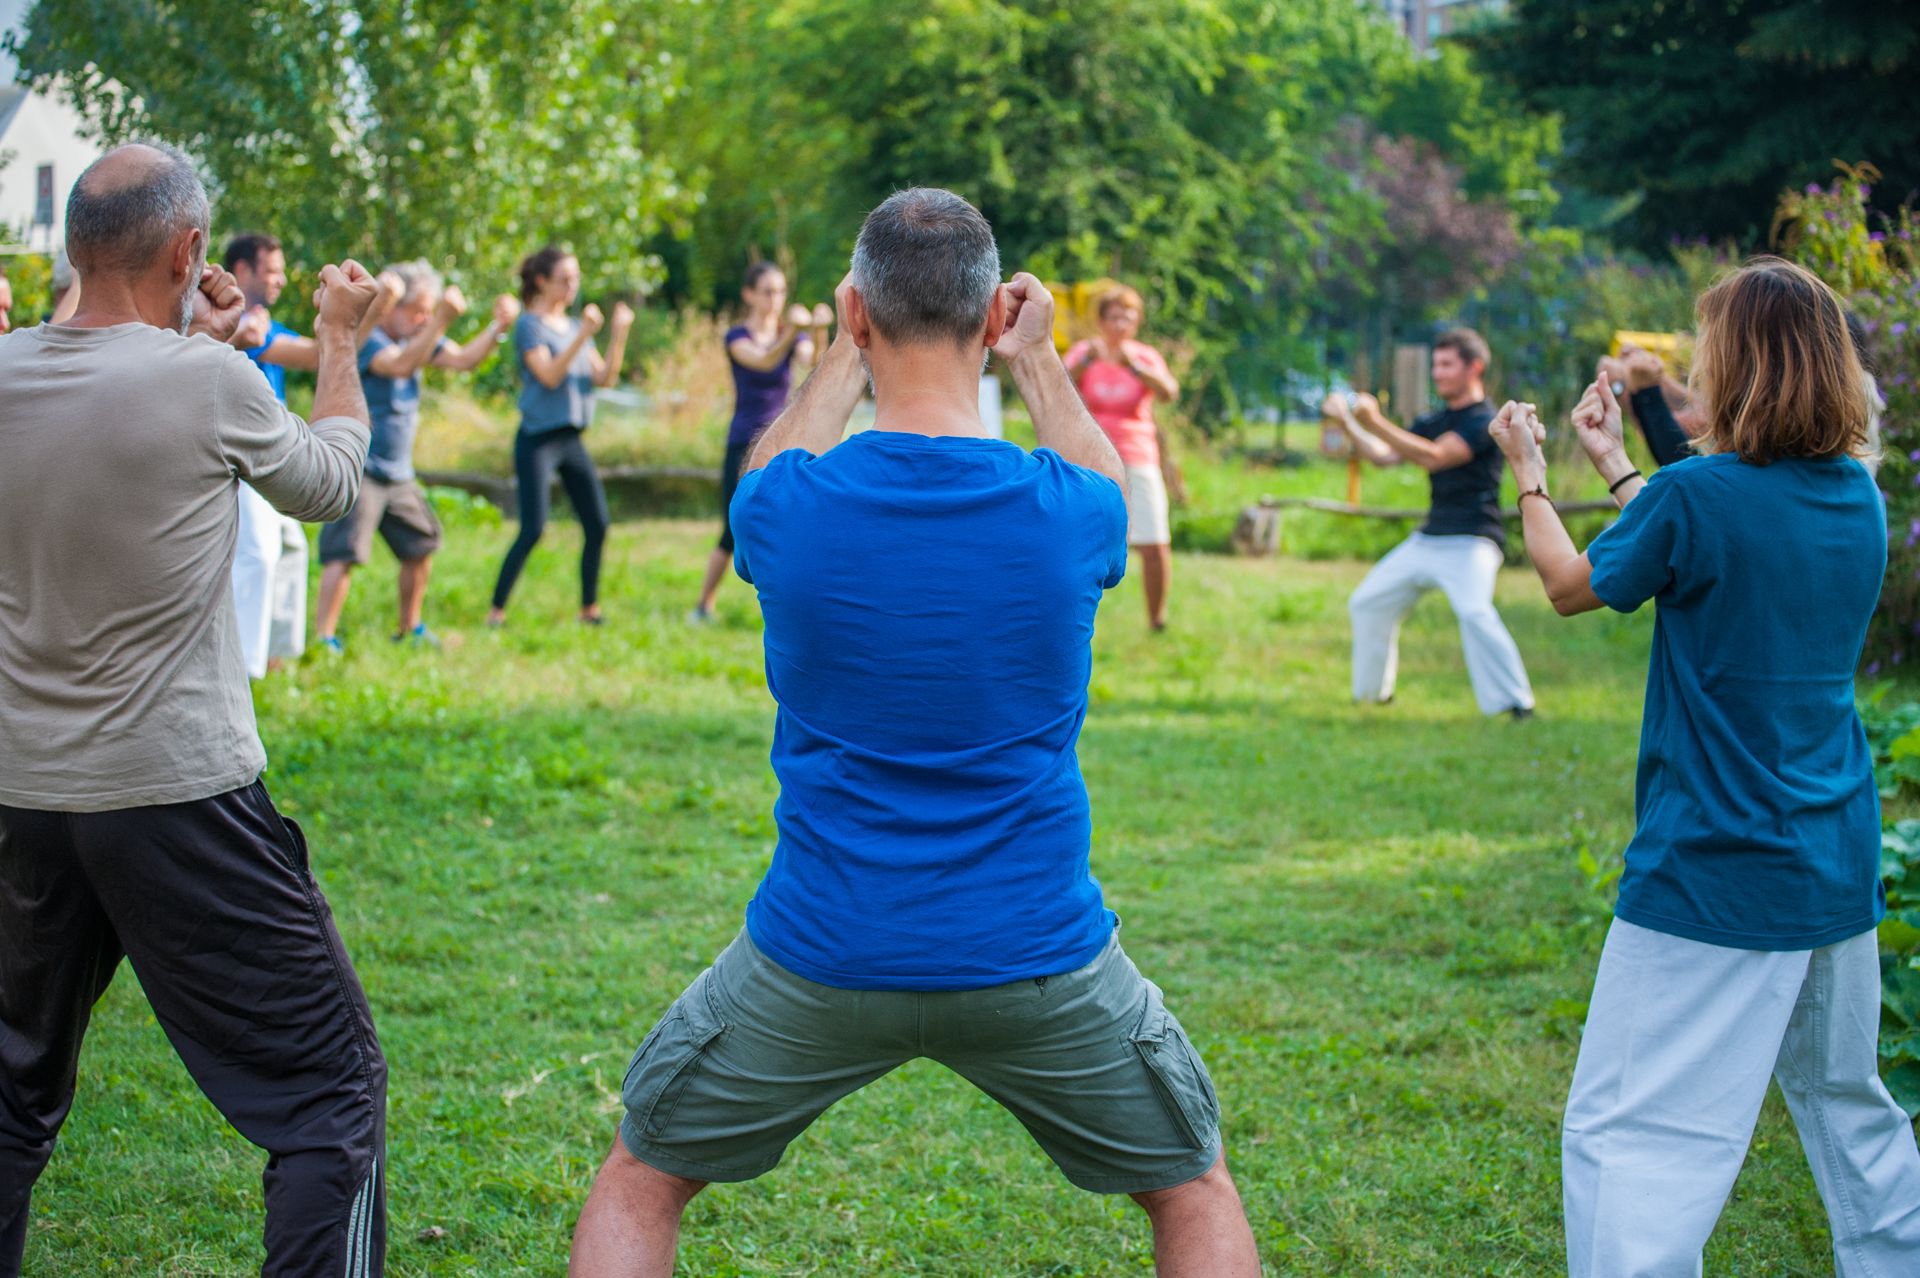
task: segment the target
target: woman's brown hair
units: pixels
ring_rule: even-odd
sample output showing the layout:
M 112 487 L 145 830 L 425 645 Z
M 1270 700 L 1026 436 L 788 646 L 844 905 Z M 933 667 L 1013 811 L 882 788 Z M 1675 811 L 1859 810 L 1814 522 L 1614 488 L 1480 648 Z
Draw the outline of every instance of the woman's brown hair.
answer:
M 1831 289 L 1812 272 L 1777 257 L 1756 257 L 1704 291 L 1696 303 L 1697 335 L 1689 386 L 1707 421 L 1699 451 L 1734 453 L 1744 461 L 1764 465 L 1780 458 L 1827 459 L 1868 453 L 1870 411 L 1863 372 L 1849 334 L 1844 307 Z
M 1128 305 L 1144 316 L 1144 303 L 1140 294 L 1133 288 L 1123 285 L 1115 285 L 1102 293 L 1098 301 L 1096 314 L 1103 319 L 1110 308 L 1120 305 Z

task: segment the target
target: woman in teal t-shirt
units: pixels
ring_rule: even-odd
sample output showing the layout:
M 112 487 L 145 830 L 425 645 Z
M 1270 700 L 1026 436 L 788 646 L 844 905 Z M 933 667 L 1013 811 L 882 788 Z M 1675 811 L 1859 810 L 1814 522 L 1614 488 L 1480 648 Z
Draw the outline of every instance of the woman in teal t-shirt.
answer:
M 609 521 L 604 489 L 581 437 L 593 418 L 595 391 L 617 382 L 634 313 L 624 302 L 613 306 L 607 352 L 603 358 L 593 341 L 604 320 L 599 307 L 589 304 L 577 319 L 569 313 L 582 279 L 578 261 L 572 254 L 552 245 L 527 257 L 519 269 L 524 310 L 513 330 L 513 344 L 522 388 L 519 399 L 521 421 L 514 447 L 520 529 L 501 566 L 486 623 L 503 625 L 507 603 L 521 569 L 543 533 L 549 511 L 549 490 L 557 473 L 583 530 L 580 621 L 595 626 L 603 620 L 598 595 L 600 561 Z
M 1592 997 L 1563 1126 L 1563 1185 L 1570 1275 L 1693 1274 L 1744 1158 L 1770 1077 L 1777 1080 L 1803 1140 L 1829 1215 L 1840 1274 L 1920 1274 L 1920 1155 L 1909 1120 L 1877 1076 L 1880 809 L 1867 742 L 1855 709 L 1854 677 L 1886 567 L 1885 505 L 1867 469 L 1869 404 L 1840 301 L 1815 275 L 1778 259 L 1756 259 L 1701 296 L 1692 391 L 1708 417 L 1698 456 L 1666 466 L 1644 483 L 1625 452 L 1619 407 L 1605 381 L 1596 381 L 1573 414 L 1579 439 L 1623 509 L 1619 520 L 1579 555 L 1548 497 L 1539 426 L 1530 405 L 1506 405 L 1492 427 L 1517 477 L 1528 552 L 1560 613 L 1656 606 L 1637 778 L 1637 819 Z

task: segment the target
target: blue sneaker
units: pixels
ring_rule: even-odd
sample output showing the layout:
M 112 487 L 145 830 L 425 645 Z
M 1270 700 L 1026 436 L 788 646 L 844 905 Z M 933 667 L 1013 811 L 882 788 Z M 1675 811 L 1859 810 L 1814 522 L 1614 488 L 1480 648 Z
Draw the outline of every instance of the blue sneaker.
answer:
M 331 635 L 320 638 L 320 649 L 330 658 L 339 658 L 344 656 L 345 648 L 344 642 L 336 636 Z
M 398 632 L 392 637 L 395 643 L 407 642 L 410 646 L 440 648 L 440 642 L 436 635 L 422 621 L 409 631 Z

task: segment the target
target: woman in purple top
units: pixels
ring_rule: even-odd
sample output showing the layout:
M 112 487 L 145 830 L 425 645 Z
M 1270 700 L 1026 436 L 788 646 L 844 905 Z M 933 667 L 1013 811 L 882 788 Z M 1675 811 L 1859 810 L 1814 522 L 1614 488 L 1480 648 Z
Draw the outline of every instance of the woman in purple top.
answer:
M 803 305 L 787 306 L 788 286 L 783 272 L 771 262 L 761 261 L 747 269 L 742 294 L 746 307 L 745 321 L 730 328 L 725 337 L 736 395 L 734 414 L 730 423 L 721 484 L 722 531 L 715 549 L 710 554 L 699 600 L 689 619 L 697 623 L 710 622 L 717 590 L 731 562 L 735 545 L 727 514 L 749 451 L 757 436 L 785 410 L 790 389 L 793 362 L 811 365 L 816 348 L 823 345 L 833 311 L 823 304 L 810 311 Z

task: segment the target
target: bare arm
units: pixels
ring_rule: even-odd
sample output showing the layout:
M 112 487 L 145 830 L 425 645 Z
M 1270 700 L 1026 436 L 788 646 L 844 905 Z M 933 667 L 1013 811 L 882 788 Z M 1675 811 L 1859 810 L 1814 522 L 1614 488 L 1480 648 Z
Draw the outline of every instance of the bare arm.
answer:
M 437 367 L 458 371 L 471 371 L 491 356 L 511 325 L 511 321 L 503 323 L 495 316 L 482 331 L 466 343 L 446 342 L 431 355 L 430 362 Z
M 264 349 L 258 357 L 261 362 L 301 371 L 316 372 L 320 362 L 320 347 L 315 339 L 293 334 L 283 334 Z
M 771 371 L 779 367 L 803 336 L 803 330 L 790 327 L 783 322 L 772 342 L 763 345 L 750 336 L 735 338 L 727 347 L 729 355 L 737 364 L 755 371 Z
M 1555 506 L 1545 494 L 1547 473 L 1542 447 L 1545 432 L 1531 404 L 1510 402 L 1501 409 L 1489 431 L 1512 467 L 1521 493 L 1520 505 L 1527 552 L 1556 611 L 1565 616 L 1596 610 L 1605 605 L 1592 588 L 1590 559 L 1576 548 Z M 1595 454 L 1595 448 L 1605 440 L 1587 435 L 1604 424 L 1585 421 L 1593 406 L 1610 405 L 1614 441 L 1619 439 L 1618 407 L 1604 381 L 1598 382 L 1575 411 L 1575 425 L 1582 433 L 1582 443 L 1604 478 L 1624 460 L 1624 452 Z M 1645 487 L 1627 464 L 1625 481 L 1618 483 L 1613 496 L 1622 508 Z
M 1019 272 L 1003 288 L 1007 297 L 1006 329 L 992 349 L 1010 364 L 1016 386 L 1032 418 L 1038 444 L 1054 451 L 1069 462 L 1099 472 L 1126 489 L 1125 470 L 1109 438 L 1091 416 L 1053 345 L 1053 297 L 1031 273 Z
M 619 302 L 614 306 L 609 333 L 609 345 L 605 358 L 601 359 L 596 355 L 593 378 L 595 385 L 604 388 L 614 386 L 619 378 L 624 360 L 624 355 L 635 313 L 625 302 Z
M 1128 358 L 1128 368 L 1147 387 L 1156 400 L 1169 403 L 1178 400 L 1179 388 L 1176 379 L 1156 362 Z
M 458 299 L 457 291 L 450 288 L 435 309 L 432 318 L 416 333 L 403 344 L 384 348 L 374 354 L 368 365 L 370 374 L 381 377 L 399 379 L 410 378 L 428 363 L 452 322 L 464 309 L 463 301 L 457 306 L 450 304 L 450 299 Z
M 1399 458 L 1416 465 L 1431 473 L 1457 468 L 1472 460 L 1473 450 L 1459 434 L 1450 431 L 1431 441 L 1401 427 L 1386 418 L 1371 395 L 1361 395 L 1357 406 L 1356 415 L 1364 429 Z
M 589 346 L 594 335 L 603 324 L 603 316 L 597 306 L 590 304 L 583 309 L 581 318 L 569 343 L 556 354 L 543 346 L 531 345 L 521 353 L 527 369 L 537 382 L 548 389 L 556 389 L 564 383 L 570 367 L 582 349 Z
M 758 439 L 744 468 L 747 473 L 765 467 L 778 453 L 797 448 L 817 456 L 831 450 L 844 436 L 847 424 L 866 388 L 866 376 L 857 346 L 844 326 L 839 337 L 828 349 L 820 364 L 795 394 L 788 407 Z
M 1360 425 L 1344 395 L 1334 394 L 1328 396 L 1323 405 L 1323 412 L 1339 425 L 1351 443 L 1356 455 L 1378 467 L 1387 467 L 1400 464 L 1401 458 L 1396 452 Z

